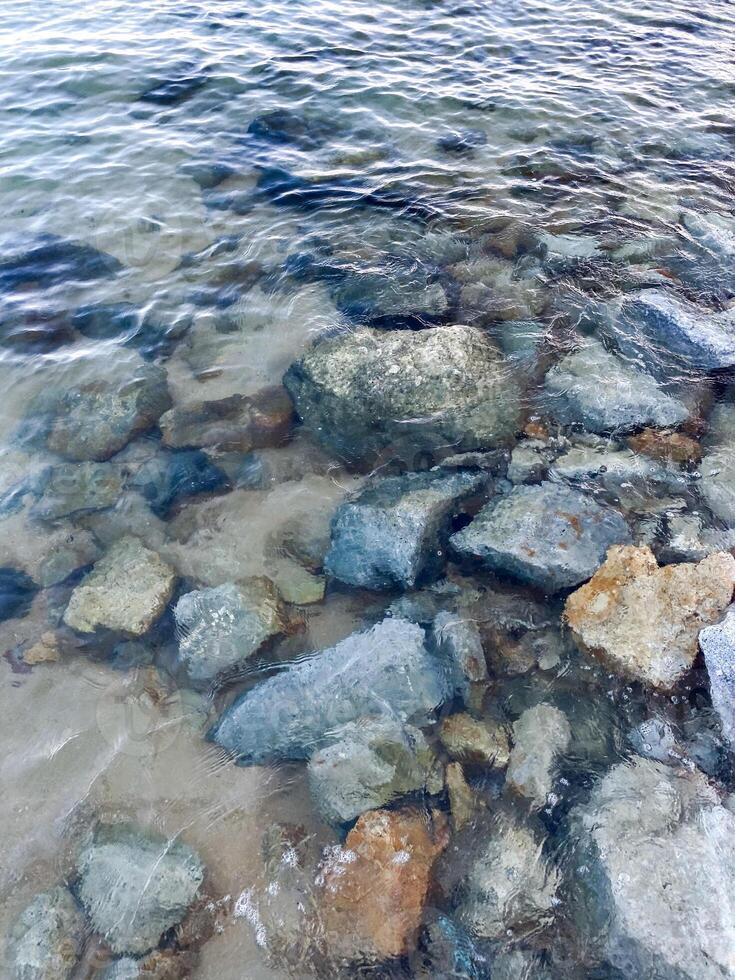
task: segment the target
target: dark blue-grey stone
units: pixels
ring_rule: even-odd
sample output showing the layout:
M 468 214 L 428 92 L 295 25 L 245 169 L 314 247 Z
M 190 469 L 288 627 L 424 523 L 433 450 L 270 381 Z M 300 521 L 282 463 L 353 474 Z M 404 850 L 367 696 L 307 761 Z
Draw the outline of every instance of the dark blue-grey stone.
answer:
M 0 257 L 0 290 L 11 290 L 32 285 L 42 288 L 48 288 L 58 284 L 69 284 L 76 281 L 86 281 L 114 274 L 122 268 L 121 264 L 111 256 L 101 252 L 88 245 L 67 240 L 51 235 L 43 235 L 30 244 L 22 245 Z
M 437 147 L 442 151 L 459 155 L 470 154 L 478 147 L 486 145 L 488 141 L 487 133 L 480 130 L 466 129 L 460 131 L 447 133 L 439 137 L 437 141 Z
M 26 573 L 13 568 L 0 568 L 0 622 L 15 617 L 21 617 L 26 614 L 37 591 L 38 587 Z
M 722 623 L 704 628 L 699 635 L 699 641 L 704 657 L 710 681 L 710 688 L 713 705 L 719 716 L 723 733 L 731 747 L 735 750 L 735 607 L 731 605 Z
M 188 65 L 184 65 L 177 73 L 168 78 L 160 79 L 149 86 L 139 97 L 139 101 L 167 107 L 178 105 L 195 95 L 206 83 L 210 75 L 205 69 L 201 69 Z
M 365 716 L 387 715 L 403 722 L 424 723 L 444 701 L 451 697 L 454 673 L 426 650 L 424 631 L 418 626 L 399 619 L 386 619 L 368 631 L 352 634 L 337 645 L 291 665 L 281 673 L 262 682 L 239 698 L 222 716 L 210 734 L 211 738 L 244 764 L 260 764 L 270 760 L 306 758 L 331 740 L 329 735 L 341 726 Z
M 505 573 L 550 592 L 571 588 L 589 579 L 602 564 L 610 545 L 631 543 L 631 535 L 623 516 L 613 508 L 596 502 L 582 492 L 550 483 L 532 486 L 517 486 L 509 494 L 492 499 L 469 525 L 451 538 L 451 543 L 461 555 L 479 558 L 494 571 Z
M 711 372 L 735 367 L 735 308 L 717 313 L 703 309 L 670 293 L 657 289 L 647 289 L 623 299 L 613 327 L 614 336 L 620 350 L 628 356 L 637 360 L 656 377 L 667 380 L 676 366 L 689 371 Z
M 264 113 L 254 118 L 248 128 L 248 133 L 251 137 L 268 143 L 292 145 L 304 150 L 318 149 L 336 134 L 334 119 L 308 117 L 286 109 L 276 109 Z
M 147 501 L 154 514 L 165 519 L 175 506 L 190 497 L 229 489 L 231 485 L 226 473 L 210 461 L 209 457 L 200 450 L 183 450 L 174 452 L 162 451 L 156 454 L 137 471 L 130 485 L 138 490 Z
M 464 472 L 444 473 L 431 471 L 381 479 L 339 507 L 332 522 L 332 543 L 325 560 L 327 574 L 348 584 L 375 589 L 399 587 L 408 588 L 439 575 L 445 562 L 445 551 L 451 517 L 456 513 L 463 499 L 483 488 L 486 481 L 481 474 Z

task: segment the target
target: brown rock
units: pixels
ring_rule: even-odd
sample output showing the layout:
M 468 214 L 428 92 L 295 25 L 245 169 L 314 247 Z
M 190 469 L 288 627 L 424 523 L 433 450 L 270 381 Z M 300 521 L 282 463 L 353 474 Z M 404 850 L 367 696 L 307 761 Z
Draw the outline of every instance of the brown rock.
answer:
M 60 651 L 57 638 L 54 633 L 49 631 L 42 634 L 38 641 L 27 649 L 22 656 L 23 660 L 26 664 L 33 665 L 50 662 L 57 662 L 60 658 Z
M 478 808 L 478 801 L 466 780 L 461 764 L 454 762 L 447 766 L 445 776 L 446 789 L 448 794 L 454 830 L 459 830 L 472 820 Z
M 735 584 L 735 560 L 731 554 L 718 551 L 697 563 L 674 564 L 659 568 L 649 547 L 615 546 L 609 549 L 606 561 L 590 580 L 567 599 L 564 614 L 578 646 L 598 657 L 623 675 L 663 689 L 671 688 L 691 667 L 697 655 L 699 630 L 718 621 L 731 601 Z
M 329 952 L 333 955 L 352 960 L 379 960 L 403 955 L 414 947 L 434 861 L 448 844 L 449 834 L 446 817 L 438 812 L 430 814 L 411 809 L 397 811 L 377 810 L 363 814 L 347 837 L 344 847 L 336 857 L 330 852 L 317 881 L 322 885 L 321 910 Z
M 673 432 L 651 428 L 647 428 L 627 439 L 628 445 L 633 451 L 642 453 L 660 461 L 684 464 L 696 464 L 702 459 L 702 450 L 700 444 L 694 439 L 679 432 Z
M 465 713 L 458 713 L 447 717 L 442 724 L 439 734 L 442 744 L 451 758 L 464 763 L 504 768 L 508 764 L 510 752 L 508 733 L 501 725 L 491 726 L 475 719 Z
M 188 406 L 170 409 L 161 418 L 159 424 L 163 434 L 163 443 L 173 448 L 202 447 L 227 452 L 248 452 L 253 449 L 278 446 L 289 440 L 294 420 L 293 406 L 285 389 L 281 385 L 264 389 L 250 397 L 237 394 L 218 400 L 194 403 Z

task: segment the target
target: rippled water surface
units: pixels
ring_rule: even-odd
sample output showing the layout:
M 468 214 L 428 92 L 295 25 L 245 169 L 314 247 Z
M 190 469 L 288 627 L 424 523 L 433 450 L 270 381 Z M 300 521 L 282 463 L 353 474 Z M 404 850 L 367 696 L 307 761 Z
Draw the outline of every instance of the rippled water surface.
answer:
M 259 0 L 3 0 L 0 15 L 0 686 L 2 976 L 19 980 L 321 977 L 698 980 L 735 976 L 734 636 L 698 653 L 698 629 L 723 620 L 735 585 L 735 318 L 735 8 L 725 0 L 689 4 L 659 0 L 407 0 L 403 3 Z M 615 544 L 629 547 L 610 577 L 579 593 Z M 487 514 L 508 511 L 490 544 L 473 538 Z M 606 603 L 619 604 L 613 641 Z

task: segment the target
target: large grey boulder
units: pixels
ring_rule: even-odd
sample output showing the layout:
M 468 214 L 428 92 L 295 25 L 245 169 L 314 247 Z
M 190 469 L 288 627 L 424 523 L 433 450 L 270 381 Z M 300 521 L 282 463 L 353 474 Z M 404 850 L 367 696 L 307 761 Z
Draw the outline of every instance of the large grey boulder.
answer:
M 516 792 L 529 799 L 536 808 L 544 807 L 554 785 L 554 769 L 558 756 L 566 751 L 571 740 L 571 729 L 566 717 L 560 710 L 549 704 L 540 704 L 526 710 L 513 725 L 513 744 L 506 776 L 506 784 Z
M 453 446 L 457 452 L 488 448 L 507 443 L 518 429 L 521 411 L 521 391 L 502 355 L 480 329 L 456 324 L 418 331 L 382 331 L 364 328 L 321 339 L 287 370 L 284 380 L 302 420 L 328 448 L 352 460 L 370 456 L 388 447 L 413 453 Z
M 608 351 L 598 342 L 590 342 L 587 346 L 565 357 L 548 372 L 544 385 L 543 404 L 557 420 L 565 424 L 580 424 L 586 429 L 597 433 L 622 432 L 649 425 L 661 427 L 678 425 L 688 417 L 688 410 L 684 404 L 662 390 L 653 378 L 629 365 Z
M 66 887 L 58 886 L 48 892 L 37 895 L 15 923 L 8 938 L 8 960 L 12 970 L 12 980 L 68 980 L 81 954 L 86 928 L 85 920 L 81 910 Z
M 101 935 L 115 953 L 143 954 L 157 946 L 163 933 L 181 921 L 198 894 L 204 878 L 204 868 L 197 854 L 182 842 L 143 832 L 128 825 L 121 824 L 100 826 L 80 853 L 78 860 L 79 881 L 78 886 L 79 897 L 96 932 Z
M 208 683 L 242 665 L 270 638 L 282 631 L 283 627 L 279 597 L 273 585 L 268 579 L 262 577 L 248 579 L 238 584 L 230 583 L 213 588 L 200 589 L 184 594 L 173 609 L 179 643 L 179 659 L 191 680 Z
M 436 761 L 421 732 L 412 726 L 403 725 L 390 716 L 349 723 L 335 734 L 336 742 L 317 751 L 311 758 L 308 765 L 309 782 L 313 798 L 319 810 L 327 821 L 338 824 L 355 819 L 367 810 L 376 809 L 403 795 L 425 789 L 433 778 Z
M 505 941 L 510 930 L 516 939 L 528 932 L 534 933 L 550 925 L 553 920 L 559 874 L 542 853 L 541 845 L 530 828 L 501 813 L 496 818 L 489 839 L 471 869 L 462 887 L 457 919 L 474 937 L 488 940 Z
M 699 643 L 703 653 L 709 677 L 712 702 L 720 718 L 723 734 L 732 748 L 735 749 L 735 606 L 730 606 L 722 622 L 705 628 L 699 633 Z
M 735 308 L 718 313 L 701 309 L 693 304 L 661 289 L 647 289 L 627 296 L 621 302 L 613 327 L 616 342 L 623 353 L 643 364 L 648 371 L 663 380 L 670 376 L 672 365 L 688 370 L 708 372 L 735 367 Z
M 213 740 L 245 764 L 257 764 L 268 760 L 306 758 L 329 741 L 330 732 L 363 716 L 387 714 L 400 721 L 423 722 L 451 695 L 454 680 L 452 672 L 429 654 L 424 645 L 424 632 L 419 626 L 400 619 L 386 619 L 369 630 L 353 634 L 334 646 L 288 667 L 281 673 L 260 683 L 242 696 L 224 712 L 211 733 Z
M 627 977 L 656 977 L 665 980 L 718 980 L 733 976 L 735 957 L 735 921 L 732 896 L 735 892 L 735 815 L 721 805 L 716 791 L 698 771 L 687 772 L 641 758 L 615 766 L 595 789 L 589 802 L 574 814 L 575 825 L 580 831 L 579 857 L 573 864 L 572 885 L 578 892 L 577 916 L 582 941 L 596 943 L 603 936 L 603 955 Z
M 452 536 L 451 543 L 461 555 L 478 557 L 493 570 L 506 573 L 550 592 L 572 587 L 590 578 L 602 563 L 609 546 L 630 541 L 630 532 L 621 514 L 611 507 L 598 503 L 576 490 L 547 482 L 536 486 L 518 486 L 507 495 L 491 500 L 466 528 Z
M 158 366 L 147 365 L 140 368 L 135 376 L 125 382 L 94 381 L 64 392 L 53 407 L 47 437 L 47 448 L 70 460 L 89 460 L 104 461 L 120 450 L 138 433 L 150 428 L 171 405 L 165 371 Z
M 73 591 L 63 618 L 67 625 L 82 633 L 90 633 L 101 627 L 135 636 L 143 635 L 161 615 L 171 599 L 176 579 L 175 571 L 154 552 L 148 549 L 135 537 L 127 536 L 116 542 L 94 566 L 92 570 Z
M 354 498 L 339 506 L 332 521 L 332 542 L 324 564 L 327 573 L 347 584 L 374 589 L 383 589 L 395 587 L 410 588 L 439 574 L 445 562 L 445 552 L 451 517 L 457 512 L 463 499 L 482 488 L 486 481 L 481 474 L 460 471 L 451 473 L 423 472 L 382 479 L 363 490 Z

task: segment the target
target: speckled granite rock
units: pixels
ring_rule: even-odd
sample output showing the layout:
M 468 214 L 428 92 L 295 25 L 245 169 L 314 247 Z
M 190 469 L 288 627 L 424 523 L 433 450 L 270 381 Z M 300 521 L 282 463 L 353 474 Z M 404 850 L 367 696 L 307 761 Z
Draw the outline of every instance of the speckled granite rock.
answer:
M 719 620 L 731 602 L 735 583 L 735 559 L 728 553 L 714 553 L 696 564 L 671 565 L 659 568 L 649 547 L 615 547 L 610 549 L 607 560 L 591 580 L 567 598 L 564 615 L 579 646 L 601 659 L 623 675 L 660 688 L 669 689 L 691 668 L 697 655 L 699 630 Z
M 519 425 L 521 408 L 519 387 L 498 351 L 479 329 L 465 326 L 443 326 L 425 330 L 382 332 L 368 328 L 321 339 L 287 371 L 284 381 L 295 402 L 297 413 L 327 447 L 351 460 L 373 455 L 388 447 L 416 452 L 454 446 L 458 452 L 491 447 L 508 442 Z
M 198 894 L 203 881 L 204 869 L 197 855 L 181 841 L 168 839 L 144 832 L 124 824 L 100 826 L 82 849 L 78 859 L 79 896 L 94 928 L 104 939 L 115 953 L 144 954 L 157 945 L 163 933 L 181 921 Z
M 630 532 L 621 514 L 612 508 L 598 503 L 579 491 L 549 483 L 536 486 L 515 487 L 509 494 L 492 499 L 469 525 L 451 538 L 451 543 L 461 555 L 478 557 L 492 569 L 504 572 L 550 592 L 573 587 L 591 576 L 600 565 L 610 545 L 630 542 Z
M 111 547 L 75 589 L 64 614 L 64 622 L 78 632 L 88 633 L 102 627 L 136 636 L 144 634 L 162 614 L 172 596 L 176 578 L 174 571 L 154 552 L 144 547 L 139 539 L 129 536 L 121 539 Z

